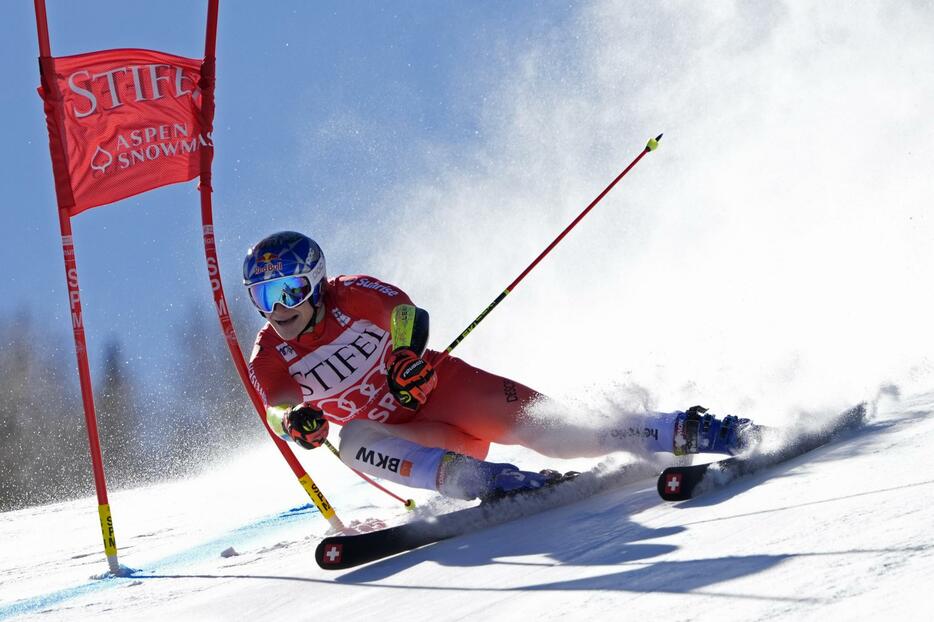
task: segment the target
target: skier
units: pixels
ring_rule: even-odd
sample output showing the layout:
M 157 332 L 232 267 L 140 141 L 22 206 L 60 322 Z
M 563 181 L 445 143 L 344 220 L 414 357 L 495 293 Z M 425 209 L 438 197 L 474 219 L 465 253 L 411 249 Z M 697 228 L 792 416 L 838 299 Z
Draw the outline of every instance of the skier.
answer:
M 554 458 L 593 457 L 620 450 L 685 454 L 703 452 L 736 454 L 747 444 L 751 422 L 730 415 L 720 420 L 698 406 L 682 412 L 616 416 L 590 427 L 558 420 L 547 421 L 532 412 L 548 398 L 519 383 L 477 368 L 452 356 L 436 371 L 433 366 L 442 354 L 427 349 L 429 317 L 400 288 L 369 276 L 342 276 L 327 280 L 323 253 L 317 243 L 301 233 L 285 231 L 267 236 L 250 249 L 243 264 L 244 284 L 253 303 L 268 322 L 259 332 L 250 361 L 251 380 L 267 407 L 267 421 L 274 433 L 307 449 L 320 447 L 328 437 L 329 422 L 341 425 L 339 458 L 353 469 L 412 487 L 436 490 L 443 495 L 462 499 L 489 498 L 544 486 L 555 480 L 554 472 L 526 472 L 511 464 L 484 461 L 491 443 L 520 445 Z

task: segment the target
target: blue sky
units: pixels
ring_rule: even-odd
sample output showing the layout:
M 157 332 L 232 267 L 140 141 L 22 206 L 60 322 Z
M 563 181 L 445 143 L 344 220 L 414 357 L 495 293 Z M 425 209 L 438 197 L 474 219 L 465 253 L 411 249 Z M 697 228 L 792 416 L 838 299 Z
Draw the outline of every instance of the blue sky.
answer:
M 220 6 L 214 174 L 216 230 L 228 298 L 239 297 L 239 261 L 249 244 L 266 233 L 283 228 L 316 229 L 327 249 L 331 272 L 378 271 L 376 266 L 358 266 L 361 256 L 354 247 L 326 247 L 327 235 L 338 222 L 374 223 L 373 195 L 422 171 L 427 144 L 455 150 L 478 140 L 478 113 L 486 92 L 483 86 L 505 68 L 511 45 L 543 34 L 573 13 L 566 3 L 436 2 L 226 2 Z M 194 304 L 211 305 L 200 237 L 200 214 L 195 182 L 159 189 L 73 218 L 86 325 L 92 353 L 109 334 L 119 335 L 143 369 L 159 368 L 169 325 Z M 44 118 L 38 96 L 37 45 L 31 2 L 6 3 L 3 20 L 10 27 L 0 43 L 8 80 L 0 98 L 5 127 L 0 182 L 5 192 L 0 224 L 4 260 L 15 267 L 0 288 L 0 313 L 26 308 L 40 325 L 62 333 L 63 356 L 71 351 L 64 278 Z M 127 3 L 112 0 L 75 3 L 49 0 L 48 11 L 53 56 L 118 47 L 143 47 L 199 58 L 203 50 L 204 2 Z M 380 236 L 378 220 L 362 237 Z
M 445 347 L 659 131 L 666 138 L 457 350 L 470 361 L 558 395 L 618 400 L 620 383 L 641 387 L 662 410 L 698 403 L 762 418 L 829 403 L 835 409 L 872 395 L 883 382 L 929 388 L 934 379 L 934 290 L 930 286 L 934 232 L 934 126 L 931 121 L 934 10 L 929 4 L 854 5 L 848 1 L 586 2 L 221 2 L 219 38 L 214 205 L 219 251 L 229 299 L 237 297 L 241 257 L 251 242 L 276 229 L 295 228 L 311 233 L 325 248 L 330 274 L 369 273 L 401 286 L 432 313 L 431 347 Z M 195 183 L 168 187 L 74 218 L 85 320 L 93 353 L 111 333 L 122 336 L 134 371 L 154 379 L 176 349 L 172 329 L 193 307 L 211 312 Z M 8 80 L 0 94 L 4 125 L 0 235 L 9 276 L 0 286 L 0 312 L 27 307 L 41 327 L 60 332 L 61 356 L 73 361 L 46 133 L 38 96 L 37 48 L 31 3 L 6 3 L 0 52 Z M 148 47 L 195 57 L 203 50 L 203 3 L 52 2 L 48 3 L 54 54 L 114 47 Z

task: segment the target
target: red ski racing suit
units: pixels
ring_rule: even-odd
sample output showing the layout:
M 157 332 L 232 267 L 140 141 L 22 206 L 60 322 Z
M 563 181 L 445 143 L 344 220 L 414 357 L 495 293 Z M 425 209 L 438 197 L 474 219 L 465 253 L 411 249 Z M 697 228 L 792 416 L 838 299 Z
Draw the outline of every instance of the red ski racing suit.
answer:
M 342 425 L 359 418 L 392 426 L 391 434 L 425 446 L 442 448 L 482 459 L 487 455 L 490 442 L 506 444 L 526 444 L 518 437 L 519 421 L 526 406 L 542 396 L 531 389 L 511 380 L 476 368 L 455 357 L 450 357 L 438 371 L 438 383 L 427 402 L 416 411 L 403 408 L 390 393 L 386 376 L 392 345 L 390 322 L 392 310 L 398 305 L 412 304 L 410 298 L 398 288 L 368 276 L 341 276 L 329 281 L 325 294 L 325 316 L 313 329 L 293 340 L 283 341 L 268 323 L 258 335 L 250 363 L 251 379 L 267 406 L 293 405 L 307 403 L 320 410 L 329 421 Z M 426 350 L 422 358 L 432 364 L 440 358 L 440 352 Z

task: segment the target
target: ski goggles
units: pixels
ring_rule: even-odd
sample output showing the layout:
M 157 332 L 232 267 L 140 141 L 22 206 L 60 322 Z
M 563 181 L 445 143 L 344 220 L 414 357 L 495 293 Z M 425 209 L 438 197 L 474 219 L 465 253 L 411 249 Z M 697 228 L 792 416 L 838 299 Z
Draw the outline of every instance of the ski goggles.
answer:
M 273 310 L 274 306 L 278 304 L 290 309 L 298 306 L 311 298 L 314 305 L 318 305 L 321 295 L 321 279 L 314 285 L 307 276 L 299 275 L 265 281 L 249 286 L 248 290 L 253 304 L 261 311 L 270 314 Z

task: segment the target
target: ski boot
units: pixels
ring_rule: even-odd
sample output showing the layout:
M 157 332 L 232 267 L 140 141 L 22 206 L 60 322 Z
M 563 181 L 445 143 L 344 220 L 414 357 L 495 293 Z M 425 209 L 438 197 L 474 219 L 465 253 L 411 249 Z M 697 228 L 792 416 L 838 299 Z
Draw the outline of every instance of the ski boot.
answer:
M 721 419 L 707 413 L 707 409 L 700 406 L 693 406 L 683 413 L 679 414 L 675 421 L 673 453 L 677 456 L 701 453 L 714 453 L 736 455 L 744 452 L 757 444 L 761 438 L 760 430 L 748 419 L 729 415 Z
M 468 500 L 479 498 L 483 501 L 489 501 L 527 491 L 534 491 L 564 480 L 564 476 L 555 471 L 544 471 L 540 473 L 519 470 L 517 466 L 507 463 L 495 463 L 479 460 L 449 451 L 443 458 L 439 469 L 437 491 L 446 496 Z

